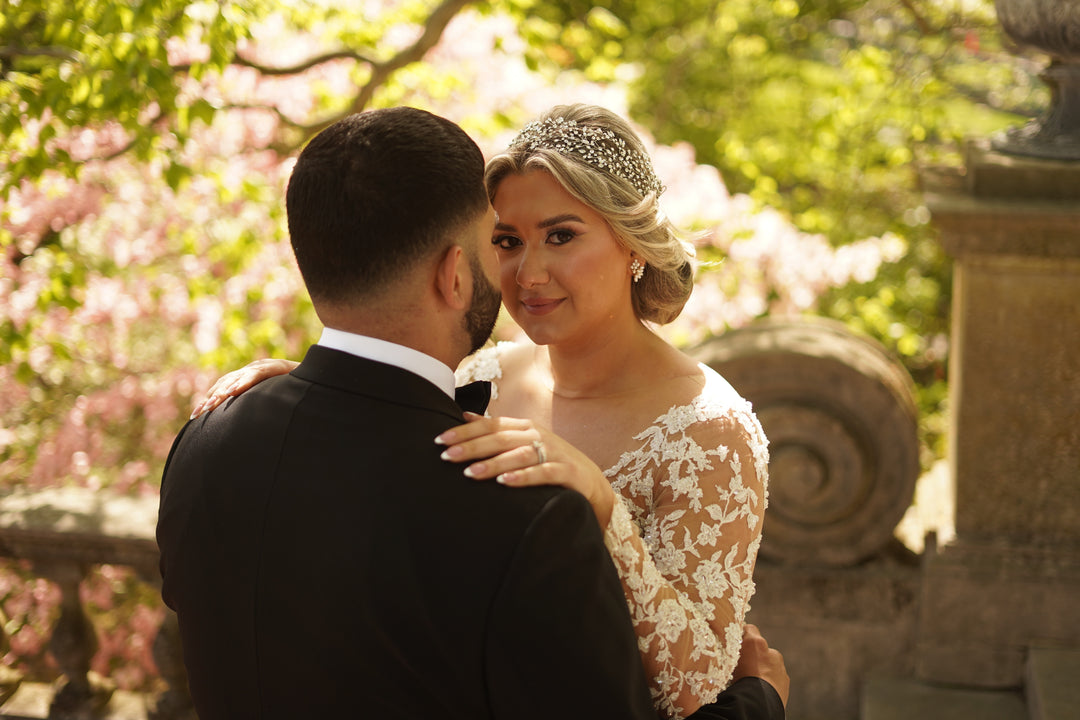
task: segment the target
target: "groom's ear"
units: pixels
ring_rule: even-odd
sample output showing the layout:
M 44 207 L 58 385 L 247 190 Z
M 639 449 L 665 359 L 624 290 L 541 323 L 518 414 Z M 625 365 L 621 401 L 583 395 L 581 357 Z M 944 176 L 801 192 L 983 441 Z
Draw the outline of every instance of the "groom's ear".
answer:
M 471 294 L 471 276 L 469 272 L 469 265 L 463 249 L 460 245 L 451 245 L 443 254 L 437 265 L 434 282 L 436 294 L 451 308 L 457 310 L 463 310 L 468 307 Z

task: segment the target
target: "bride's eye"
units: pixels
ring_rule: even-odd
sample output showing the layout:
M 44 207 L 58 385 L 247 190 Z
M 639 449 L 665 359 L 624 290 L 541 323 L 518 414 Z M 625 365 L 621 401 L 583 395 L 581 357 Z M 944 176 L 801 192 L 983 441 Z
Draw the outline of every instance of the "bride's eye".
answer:
M 547 236 L 547 241 L 554 245 L 563 245 L 569 242 L 577 236 L 577 233 L 567 229 L 556 229 Z
M 515 236 L 511 235 L 495 235 L 492 239 L 492 244 L 503 250 L 511 250 L 521 245 L 521 240 Z

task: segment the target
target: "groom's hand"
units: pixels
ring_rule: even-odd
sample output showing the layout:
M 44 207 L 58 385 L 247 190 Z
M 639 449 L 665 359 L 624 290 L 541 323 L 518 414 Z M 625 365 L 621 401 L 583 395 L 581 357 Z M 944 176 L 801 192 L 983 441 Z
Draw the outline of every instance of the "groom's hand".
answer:
M 740 657 L 733 674 L 732 682 L 744 677 L 756 677 L 766 681 L 777 691 L 785 707 L 788 701 L 790 681 L 781 652 L 769 647 L 767 642 L 755 625 L 745 624 Z

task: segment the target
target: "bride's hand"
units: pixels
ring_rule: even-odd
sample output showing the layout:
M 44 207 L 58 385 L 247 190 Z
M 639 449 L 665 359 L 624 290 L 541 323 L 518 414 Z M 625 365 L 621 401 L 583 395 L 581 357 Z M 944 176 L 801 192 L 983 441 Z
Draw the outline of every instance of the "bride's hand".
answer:
M 466 412 L 469 422 L 446 431 L 435 439 L 435 443 L 448 446 L 442 455 L 443 459 L 459 463 L 480 460 L 465 467 L 464 474 L 473 479 L 494 479 L 507 486 L 558 485 L 573 489 L 583 494 L 593 508 L 601 528 L 607 528 L 615 500 L 614 491 L 598 466 L 569 443 L 550 431 L 536 426 L 531 420 L 499 417 L 491 418 Z
M 213 409 L 229 397 L 240 394 L 266 379 L 290 372 L 300 363 L 294 361 L 279 359 L 264 359 L 254 361 L 239 369 L 231 372 L 218 379 L 201 402 L 196 405 L 191 415 L 192 419 Z

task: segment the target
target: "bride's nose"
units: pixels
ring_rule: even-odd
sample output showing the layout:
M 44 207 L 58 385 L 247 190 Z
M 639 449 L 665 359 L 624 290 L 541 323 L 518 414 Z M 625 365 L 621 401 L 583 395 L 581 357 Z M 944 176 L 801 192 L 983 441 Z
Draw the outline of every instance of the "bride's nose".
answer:
M 521 287 L 528 288 L 546 283 L 550 278 L 542 251 L 534 249 L 526 248 L 521 255 L 516 275 L 517 284 Z

